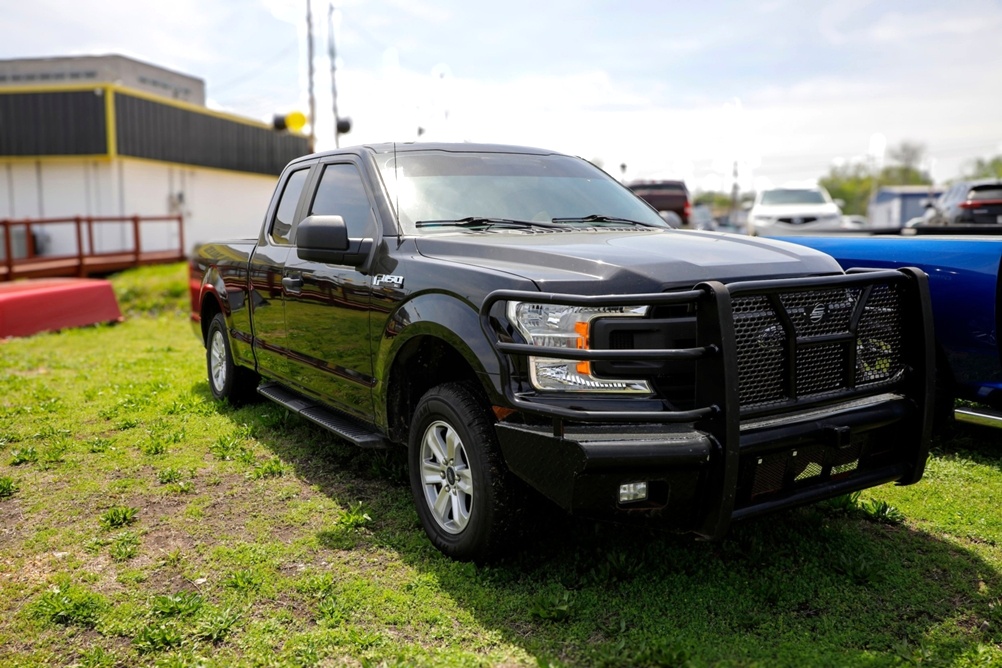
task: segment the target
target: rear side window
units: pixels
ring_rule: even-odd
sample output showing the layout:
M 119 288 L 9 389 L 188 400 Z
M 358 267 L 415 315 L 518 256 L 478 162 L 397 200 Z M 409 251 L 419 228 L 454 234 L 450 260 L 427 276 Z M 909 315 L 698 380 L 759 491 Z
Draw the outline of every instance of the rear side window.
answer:
M 990 185 L 975 187 L 970 190 L 968 194 L 968 199 L 974 201 L 997 200 L 1002 199 L 1002 184 Z
M 310 209 L 310 215 L 340 215 L 345 222 L 349 238 L 356 239 L 370 236 L 374 228 L 374 219 L 370 203 L 366 193 L 362 179 L 356 167 L 352 163 L 326 165 L 313 202 Z
M 281 196 L 275 218 L 271 225 L 270 238 L 272 243 L 280 245 L 290 245 L 290 234 L 297 205 L 308 176 L 309 168 L 305 168 L 292 173 L 286 183 Z

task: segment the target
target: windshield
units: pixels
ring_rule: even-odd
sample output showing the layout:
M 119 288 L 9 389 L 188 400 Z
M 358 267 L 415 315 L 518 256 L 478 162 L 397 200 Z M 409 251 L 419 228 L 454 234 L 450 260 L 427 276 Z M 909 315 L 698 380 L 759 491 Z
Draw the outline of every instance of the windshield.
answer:
M 471 220 L 555 222 L 561 227 L 580 227 L 602 222 L 602 227 L 633 222 L 663 228 L 667 226 L 654 210 L 602 171 L 585 161 L 567 156 L 512 153 L 466 153 L 436 150 L 383 155 L 378 164 L 404 232 L 424 234 L 458 229 L 440 224 L 444 221 L 467 222 Z M 491 230 L 532 228 L 494 225 Z
M 826 204 L 827 200 L 822 192 L 816 189 L 777 189 L 763 192 L 760 200 L 760 204 L 765 205 L 786 205 L 809 204 Z

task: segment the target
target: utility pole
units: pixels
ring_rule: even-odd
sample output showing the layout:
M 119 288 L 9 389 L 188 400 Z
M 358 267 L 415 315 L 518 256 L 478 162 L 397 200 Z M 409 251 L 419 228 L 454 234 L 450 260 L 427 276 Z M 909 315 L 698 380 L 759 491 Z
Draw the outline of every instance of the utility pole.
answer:
M 339 148 L 339 139 L 341 132 L 341 127 L 338 109 L 338 101 L 336 81 L 336 57 L 335 40 L 334 15 L 336 10 L 333 4 L 330 2 L 328 16 L 328 53 L 330 64 L 331 87 L 332 93 L 332 102 L 335 136 L 335 148 Z
M 739 206 L 738 164 L 736 159 L 733 164 L 733 179 L 731 195 L 731 208 L 729 217 L 732 225 L 736 219 Z M 751 235 L 752 229 L 749 221 L 748 220 L 746 232 Z
M 314 58 L 313 37 L 311 0 L 307 0 L 307 14 L 306 18 L 307 24 L 308 71 L 309 120 L 310 121 L 309 142 L 309 149 L 311 152 L 315 151 L 315 142 L 316 138 L 315 133 L 316 107 L 314 91 Z

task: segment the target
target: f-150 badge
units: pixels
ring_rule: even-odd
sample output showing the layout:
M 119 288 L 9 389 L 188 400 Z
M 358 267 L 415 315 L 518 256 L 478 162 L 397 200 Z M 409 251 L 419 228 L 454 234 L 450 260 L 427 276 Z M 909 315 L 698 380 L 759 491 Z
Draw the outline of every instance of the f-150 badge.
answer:
M 397 288 L 402 288 L 404 284 L 404 277 L 401 276 L 380 274 L 375 276 L 374 281 L 374 287 L 377 287 L 385 285 Z

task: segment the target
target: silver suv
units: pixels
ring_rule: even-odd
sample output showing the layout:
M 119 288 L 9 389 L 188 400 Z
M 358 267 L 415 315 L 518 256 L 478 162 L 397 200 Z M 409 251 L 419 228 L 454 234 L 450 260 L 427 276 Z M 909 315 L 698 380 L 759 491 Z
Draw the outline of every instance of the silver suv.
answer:
M 764 236 L 778 236 L 836 230 L 841 229 L 843 218 L 839 203 L 833 201 L 828 192 L 820 186 L 802 188 L 781 188 L 765 190 L 759 192 L 749 213 L 749 223 L 753 234 Z

